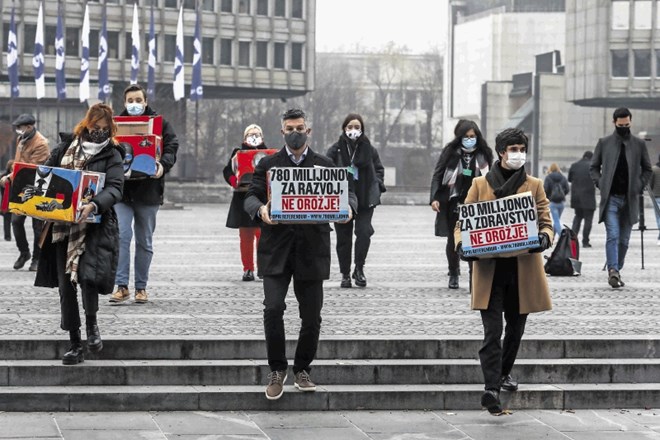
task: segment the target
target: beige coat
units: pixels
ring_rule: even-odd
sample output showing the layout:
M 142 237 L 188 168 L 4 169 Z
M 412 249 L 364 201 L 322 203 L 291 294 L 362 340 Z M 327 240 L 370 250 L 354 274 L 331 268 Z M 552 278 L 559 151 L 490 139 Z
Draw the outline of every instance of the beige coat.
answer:
M 543 263 L 542 253 L 527 253 L 517 257 L 518 266 L 519 312 L 523 314 L 545 311 L 552 308 L 549 289 Z M 473 310 L 486 310 L 489 303 L 496 263 L 496 259 L 483 259 L 473 262 L 472 279 L 472 289 L 471 306 Z M 543 232 L 547 234 L 552 242 L 554 236 L 551 216 L 549 208 L 549 202 L 544 191 L 542 180 L 528 175 L 526 181 L 516 192 L 521 193 L 530 191 L 535 199 L 537 208 L 539 233 Z M 478 177 L 474 180 L 465 200 L 465 204 L 497 199 L 485 177 Z M 460 221 L 455 228 L 455 242 L 460 243 Z
M 19 162 L 35 164 L 39 165 L 45 163 L 50 154 L 48 145 L 48 141 L 38 130 L 33 137 L 26 142 L 22 142 L 21 139 L 17 140 L 17 147 L 14 162 Z

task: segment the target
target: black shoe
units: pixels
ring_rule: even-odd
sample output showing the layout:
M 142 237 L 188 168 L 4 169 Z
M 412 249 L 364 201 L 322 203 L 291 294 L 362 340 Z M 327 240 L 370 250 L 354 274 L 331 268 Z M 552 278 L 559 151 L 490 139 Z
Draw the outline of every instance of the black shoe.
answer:
M 13 266 L 14 269 L 17 270 L 21 269 L 30 259 L 32 255 L 28 252 L 26 253 L 21 253 L 17 260 L 16 261 Z
M 449 279 L 448 288 L 451 289 L 458 289 L 459 287 L 459 279 L 458 275 L 450 275 Z
M 454 273 L 459 276 L 461 275 L 461 273 L 460 268 Z M 451 276 L 452 275 L 452 271 L 451 270 L 447 272 L 447 276 Z
M 76 328 L 76 330 L 70 332 L 70 337 L 71 345 L 68 351 L 63 355 L 62 362 L 65 365 L 73 365 L 84 362 L 84 355 L 82 345 L 80 330 Z
M 99 352 L 103 349 L 103 344 L 98 326 L 96 320 L 96 316 L 88 316 L 86 326 L 87 344 L 89 351 L 93 353 Z
M 499 391 L 495 390 L 486 390 L 481 398 L 481 406 L 487 409 L 489 413 L 494 414 L 498 414 L 502 412 L 502 408 L 501 403 L 499 397 Z
M 613 288 L 618 288 L 622 286 L 621 283 L 620 276 L 619 272 L 615 269 L 609 269 L 608 276 L 608 281 L 609 285 Z
M 355 281 L 356 286 L 361 287 L 366 287 L 367 285 L 367 280 L 364 274 L 362 266 L 356 266 L 352 275 L 352 277 Z
M 589 243 L 583 243 L 582 246 L 584 248 L 590 248 L 593 246 Z
M 4 237 L 5 241 L 11 241 L 11 236 L 6 236 Z
M 38 260 L 34 260 L 33 258 L 29 267 L 29 271 L 34 272 L 36 272 L 38 269 Z
M 514 392 L 518 390 L 518 382 L 514 380 L 511 376 L 512 375 L 505 375 L 507 376 L 502 376 L 501 381 L 501 388 L 507 391 Z
M 243 275 L 242 278 L 243 281 L 254 281 L 255 279 L 254 274 L 252 270 L 246 270 Z
M 348 274 L 342 274 L 342 278 L 340 286 L 342 288 L 352 288 L 352 284 L 350 275 Z

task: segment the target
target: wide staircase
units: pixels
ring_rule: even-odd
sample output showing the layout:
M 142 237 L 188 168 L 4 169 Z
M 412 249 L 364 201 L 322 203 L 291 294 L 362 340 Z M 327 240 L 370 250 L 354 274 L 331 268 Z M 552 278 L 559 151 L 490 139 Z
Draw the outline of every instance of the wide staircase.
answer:
M 97 355 L 86 353 L 86 362 L 75 366 L 63 366 L 60 359 L 69 344 L 56 338 L 2 338 L 0 344 L 0 411 L 268 410 L 438 409 L 453 410 L 479 409 L 479 398 L 483 388 L 481 370 L 476 356 L 481 342 L 474 337 L 446 339 L 329 338 L 321 341 L 311 377 L 319 384 L 316 393 L 302 393 L 293 387 L 291 370 L 283 398 L 272 403 L 264 397 L 264 388 L 268 371 L 264 343 L 260 338 L 194 339 L 178 338 L 144 339 L 106 339 L 104 350 Z M 521 384 L 517 393 L 502 393 L 503 401 L 511 408 L 575 409 L 584 408 L 627 408 L 660 407 L 660 339 L 649 338 L 603 339 L 575 339 L 524 339 L 514 373 Z M 295 341 L 289 341 L 286 353 L 293 354 Z

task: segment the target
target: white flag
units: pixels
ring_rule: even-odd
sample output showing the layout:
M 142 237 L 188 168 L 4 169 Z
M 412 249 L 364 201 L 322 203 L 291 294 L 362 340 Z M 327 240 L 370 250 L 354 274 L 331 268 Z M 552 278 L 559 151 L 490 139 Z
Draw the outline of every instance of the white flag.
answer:
M 86 101 L 90 96 L 89 73 L 89 38 L 90 28 L 88 8 L 86 5 L 84 15 L 81 39 L 82 49 L 80 80 L 79 92 L 80 98 L 80 102 Z
M 138 12 L 137 1 L 134 5 L 132 28 L 131 36 L 132 40 L 131 72 L 130 84 L 136 84 L 138 81 L 139 68 L 139 64 L 140 40 L 138 20 Z
M 174 64 L 174 74 L 173 89 L 174 99 L 177 101 L 183 98 L 185 94 L 184 79 L 184 64 L 183 29 L 183 5 L 181 5 L 178 19 L 176 39 L 176 48 Z
M 40 3 L 38 13 L 37 26 L 35 38 L 35 43 L 33 61 L 34 72 L 35 76 L 36 94 L 36 98 L 41 100 L 45 95 L 44 59 L 44 42 L 42 1 Z

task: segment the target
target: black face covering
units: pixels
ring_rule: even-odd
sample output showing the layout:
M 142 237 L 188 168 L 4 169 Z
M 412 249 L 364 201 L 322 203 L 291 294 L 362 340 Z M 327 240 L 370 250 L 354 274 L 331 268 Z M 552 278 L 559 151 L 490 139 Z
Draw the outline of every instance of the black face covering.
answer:
M 288 147 L 293 150 L 298 150 L 305 146 L 307 141 L 307 133 L 305 132 L 299 133 L 301 132 L 294 131 L 284 134 L 285 141 Z
M 106 141 L 109 137 L 110 133 L 109 129 L 102 129 L 104 130 L 100 130 L 88 131 L 87 137 L 89 141 L 93 143 L 100 144 Z
M 615 126 L 616 131 L 619 136 L 624 137 L 628 136 L 630 133 L 630 127 L 627 127 Z

